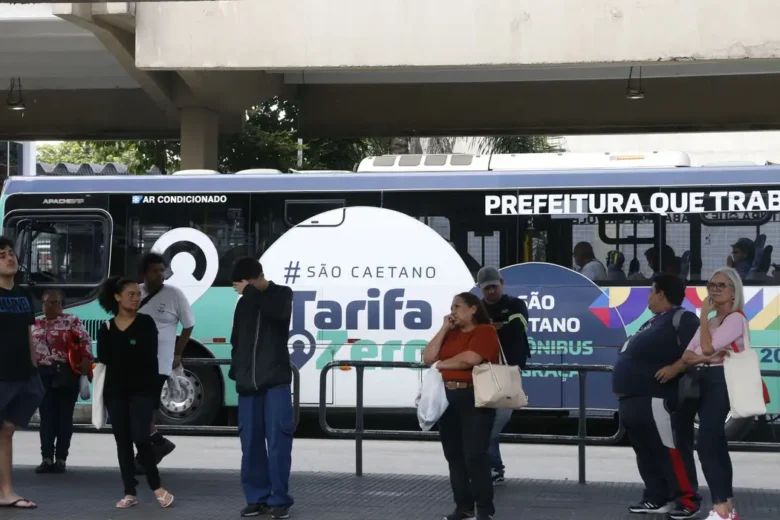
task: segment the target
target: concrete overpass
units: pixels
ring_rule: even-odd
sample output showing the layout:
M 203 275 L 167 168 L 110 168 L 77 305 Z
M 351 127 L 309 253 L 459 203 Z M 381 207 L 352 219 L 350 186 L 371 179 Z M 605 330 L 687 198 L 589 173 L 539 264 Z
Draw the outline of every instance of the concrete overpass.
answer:
M 561 134 L 771 129 L 780 127 L 780 105 L 775 100 L 780 82 L 780 39 L 776 27 L 780 6 L 775 0 L 752 0 L 736 9 L 730 0 L 712 0 L 704 4 L 685 0 L 581 0 L 574 5 L 568 0 L 435 0 L 367 2 L 360 0 L 300 0 L 294 4 L 255 0 L 173 2 L 102 2 L 0 7 L 0 75 L 21 77 L 28 108 L 22 116 L 0 111 L 0 138 L 31 139 L 158 137 L 181 138 L 188 168 L 216 163 L 216 134 L 240 128 L 242 110 L 275 94 L 301 102 L 301 129 L 304 135 L 478 135 L 512 133 Z M 13 9 L 17 17 L 2 16 Z

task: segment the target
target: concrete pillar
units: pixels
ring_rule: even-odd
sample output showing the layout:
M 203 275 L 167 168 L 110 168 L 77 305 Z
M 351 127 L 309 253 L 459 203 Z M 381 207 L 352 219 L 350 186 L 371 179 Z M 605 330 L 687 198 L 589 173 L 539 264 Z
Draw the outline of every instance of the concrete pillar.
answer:
M 183 108 L 181 112 L 181 169 L 204 169 L 217 170 L 218 160 L 218 113 L 205 108 Z
M 19 174 L 25 176 L 35 176 L 37 172 L 37 143 L 33 141 L 21 143 L 23 151 L 19 159 Z

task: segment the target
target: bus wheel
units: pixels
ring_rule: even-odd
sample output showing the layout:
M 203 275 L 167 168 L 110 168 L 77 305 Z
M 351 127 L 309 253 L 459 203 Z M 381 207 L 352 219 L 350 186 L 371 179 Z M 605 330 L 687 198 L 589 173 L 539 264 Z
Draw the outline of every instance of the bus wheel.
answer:
M 208 426 L 213 424 L 219 414 L 222 404 L 222 391 L 221 376 L 213 366 L 188 366 L 184 365 L 184 377 L 179 380 L 184 392 L 177 400 L 171 396 L 166 382 L 161 395 L 159 423 L 164 425 L 187 426 Z
M 726 436 L 728 441 L 739 441 L 752 429 L 755 423 L 754 418 L 732 418 L 730 411 L 726 418 L 725 429 Z M 696 437 L 698 437 L 699 423 L 697 414 L 694 423 Z

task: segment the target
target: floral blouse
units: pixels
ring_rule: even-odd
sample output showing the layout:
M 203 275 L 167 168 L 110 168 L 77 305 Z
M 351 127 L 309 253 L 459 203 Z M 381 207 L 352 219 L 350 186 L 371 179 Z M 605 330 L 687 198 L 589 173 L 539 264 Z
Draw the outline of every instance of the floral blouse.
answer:
M 53 320 L 47 320 L 44 316 L 36 319 L 32 332 L 33 342 L 35 346 L 37 361 L 39 365 L 52 365 L 57 362 L 69 362 L 69 349 L 76 349 L 74 358 L 82 360 L 85 356 L 89 359 L 93 359 L 91 338 L 80 320 L 72 314 L 63 313 Z

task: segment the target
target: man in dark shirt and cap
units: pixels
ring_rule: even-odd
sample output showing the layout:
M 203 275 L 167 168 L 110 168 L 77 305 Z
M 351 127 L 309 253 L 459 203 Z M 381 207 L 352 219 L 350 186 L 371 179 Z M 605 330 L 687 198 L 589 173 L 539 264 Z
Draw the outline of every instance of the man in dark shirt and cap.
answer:
M 697 493 L 698 486 L 693 455 L 693 424 L 688 428 L 677 424 L 673 413 L 678 405 L 679 378 L 686 369 L 678 362 L 699 327 L 699 319 L 696 314 L 681 308 L 686 291 L 683 282 L 679 277 L 669 274 L 655 274 L 648 298 L 648 307 L 655 315 L 623 344 L 613 369 L 612 388 L 619 401 L 618 407 L 619 415 L 637 457 L 638 468 L 645 486 L 642 500 L 628 509 L 633 513 L 658 514 L 668 512 L 673 519 L 692 518 L 700 508 L 701 498 Z
M 497 268 L 490 266 L 485 266 L 478 272 L 477 283 L 483 294 L 483 302 L 497 332 L 507 364 L 513 366 L 519 366 L 521 370 L 525 367 L 527 360 L 530 356 L 530 351 L 527 334 L 528 310 L 525 302 L 521 299 L 504 294 L 503 289 L 504 283 Z M 500 484 L 504 482 L 504 468 L 499 449 L 499 435 L 511 418 L 512 409 L 497 408 L 494 426 L 491 436 L 489 455 L 492 471 L 493 484 Z

